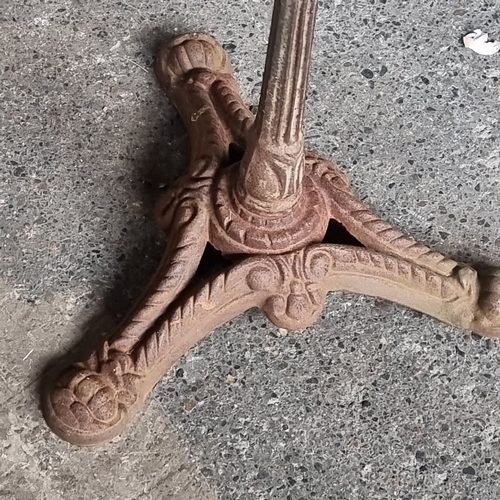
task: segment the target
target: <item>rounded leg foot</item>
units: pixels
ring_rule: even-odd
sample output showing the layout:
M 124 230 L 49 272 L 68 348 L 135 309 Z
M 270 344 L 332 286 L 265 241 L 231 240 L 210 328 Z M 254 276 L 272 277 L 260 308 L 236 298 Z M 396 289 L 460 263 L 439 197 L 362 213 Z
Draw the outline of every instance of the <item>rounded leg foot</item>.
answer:
M 214 74 L 218 73 L 231 74 L 231 67 L 226 53 L 222 46 L 213 38 L 207 35 L 200 33 L 191 33 L 178 36 L 165 43 L 158 54 L 155 66 L 156 75 L 161 83 L 167 91 L 183 80 L 193 71 L 207 71 Z
M 140 393 L 141 377 L 130 372 L 131 360 L 127 355 L 117 354 L 97 366 L 91 366 L 96 357 L 94 353 L 94 360 L 78 364 L 69 369 L 53 384 L 46 388 L 43 398 L 43 408 L 46 420 L 50 427 L 58 436 L 72 444 L 83 446 L 92 445 L 108 441 L 119 434 L 142 404 L 145 395 Z

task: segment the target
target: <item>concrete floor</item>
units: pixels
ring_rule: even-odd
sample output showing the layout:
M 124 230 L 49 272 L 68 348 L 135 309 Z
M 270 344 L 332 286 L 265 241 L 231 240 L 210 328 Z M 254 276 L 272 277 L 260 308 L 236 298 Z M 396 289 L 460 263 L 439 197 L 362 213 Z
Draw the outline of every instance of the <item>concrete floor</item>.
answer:
M 492 500 L 500 497 L 500 344 L 445 326 L 425 316 L 385 302 L 349 295 L 331 295 L 321 322 L 305 332 L 283 335 L 254 310 L 218 330 L 180 362 L 157 388 L 139 419 L 120 439 L 96 449 L 80 449 L 63 443 L 48 431 L 41 416 L 38 398 L 41 375 L 48 365 L 84 337 L 105 335 L 136 297 L 159 260 L 164 240 L 152 223 L 151 210 L 162 190 L 186 167 L 188 140 L 177 115 L 158 87 L 150 67 L 159 41 L 169 33 L 198 29 L 212 33 L 227 46 L 248 103 L 258 101 L 271 9 L 270 1 L 192 1 L 4 0 L 0 12 L 1 90 L 0 249 L 0 499 L 177 499 L 307 499 Z M 478 27 L 500 39 L 500 6 L 496 1 L 410 2 L 334 0 L 320 5 L 307 121 L 307 143 L 344 166 L 359 194 L 396 225 L 443 252 L 468 261 L 500 263 L 500 82 L 499 56 L 483 57 L 463 48 L 459 37 Z

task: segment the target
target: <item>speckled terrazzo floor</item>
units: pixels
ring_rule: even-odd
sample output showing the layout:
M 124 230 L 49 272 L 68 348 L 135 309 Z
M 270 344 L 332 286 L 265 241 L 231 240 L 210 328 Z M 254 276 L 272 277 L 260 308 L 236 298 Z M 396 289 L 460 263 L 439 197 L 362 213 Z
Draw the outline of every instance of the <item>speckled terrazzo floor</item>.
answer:
M 38 407 L 38 378 L 50 359 L 71 346 L 84 335 L 106 333 L 142 289 L 158 260 L 165 242 L 152 223 L 151 209 L 163 190 L 183 169 L 189 156 L 186 132 L 156 83 L 150 64 L 163 36 L 194 29 L 213 33 L 228 49 L 248 103 L 258 103 L 272 2 L 160 1 L 5 1 L 0 10 L 2 59 L 0 169 L 0 497 L 16 499 L 301 499 L 496 500 L 500 495 L 500 344 L 448 327 L 420 314 L 381 301 L 348 295 L 331 295 L 321 323 L 301 333 L 284 334 L 268 323 L 258 311 L 252 311 L 220 329 L 186 356 L 157 388 L 140 420 L 120 439 L 102 448 L 83 450 L 62 443 L 46 429 Z M 460 37 L 478 27 L 500 40 L 500 7 L 498 2 L 399 2 L 331 0 L 320 5 L 307 115 L 307 143 L 344 166 L 359 194 L 396 225 L 439 250 L 463 260 L 500 263 L 500 56 L 482 57 L 462 47 Z

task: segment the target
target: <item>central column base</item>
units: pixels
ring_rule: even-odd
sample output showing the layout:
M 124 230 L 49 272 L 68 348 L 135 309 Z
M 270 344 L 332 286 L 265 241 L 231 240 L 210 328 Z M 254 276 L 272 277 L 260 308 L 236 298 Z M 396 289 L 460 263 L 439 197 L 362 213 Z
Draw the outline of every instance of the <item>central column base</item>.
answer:
M 312 243 L 318 243 L 323 240 L 329 223 L 328 204 L 320 184 L 320 179 L 312 175 L 311 166 L 316 159 L 310 155 L 305 161 L 306 167 L 301 190 L 297 202 L 289 208 L 278 213 L 250 210 L 241 202 L 236 192 L 239 167 L 238 163 L 222 171 L 214 181 L 209 239 L 213 246 L 226 255 L 240 254 L 244 255 L 265 254 L 272 255 L 290 252 L 304 247 Z

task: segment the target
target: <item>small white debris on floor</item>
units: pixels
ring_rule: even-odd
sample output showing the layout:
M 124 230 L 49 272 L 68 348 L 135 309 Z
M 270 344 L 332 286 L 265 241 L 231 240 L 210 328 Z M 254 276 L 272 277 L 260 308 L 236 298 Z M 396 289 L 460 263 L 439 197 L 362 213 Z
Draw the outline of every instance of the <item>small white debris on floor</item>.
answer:
M 475 32 L 470 33 L 463 37 L 463 42 L 466 47 L 481 55 L 492 55 L 500 51 L 500 41 L 488 41 L 488 33 L 483 33 L 479 28 L 473 31 Z

